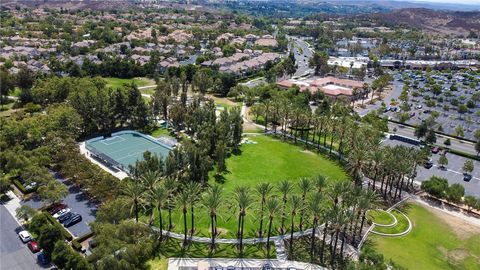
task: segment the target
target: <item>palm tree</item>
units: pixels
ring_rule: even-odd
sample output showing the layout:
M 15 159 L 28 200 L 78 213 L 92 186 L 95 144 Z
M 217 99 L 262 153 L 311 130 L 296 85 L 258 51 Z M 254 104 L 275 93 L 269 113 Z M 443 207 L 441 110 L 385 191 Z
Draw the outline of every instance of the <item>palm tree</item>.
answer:
M 175 201 L 173 196 L 177 189 L 177 182 L 172 178 L 167 178 L 164 182 L 165 189 L 167 190 L 168 195 L 168 199 L 167 203 L 168 207 L 168 217 L 169 223 L 168 230 L 171 231 L 173 227 L 172 220 L 172 211 L 175 206 Z
M 366 216 L 366 212 L 370 209 L 372 209 L 378 205 L 378 196 L 374 191 L 370 190 L 365 190 L 360 199 L 360 206 L 362 213 L 362 217 L 360 226 L 358 234 L 361 240 L 361 236 L 363 229 L 364 223 Z
M 167 205 L 168 199 L 168 195 L 167 191 L 163 185 L 156 185 L 153 190 L 152 192 L 151 190 L 149 197 L 150 201 L 154 204 L 158 211 L 159 219 L 160 237 L 160 241 L 162 240 L 163 236 L 163 224 L 162 209 Z
M 188 230 L 187 223 L 187 211 L 190 201 L 190 195 L 188 191 L 184 190 L 183 190 L 177 197 L 178 202 L 182 209 L 183 218 L 184 224 L 184 241 L 183 243 L 184 247 L 186 246 L 188 242 L 187 241 Z
M 297 211 L 302 209 L 302 200 L 299 196 L 295 195 L 294 195 L 290 197 L 291 213 L 290 238 L 289 249 L 290 260 L 293 260 L 294 256 L 293 255 L 293 236 L 295 228 L 294 224 L 295 216 L 297 215 Z
M 134 212 L 136 222 L 138 222 L 138 213 L 139 209 L 138 208 L 144 194 L 145 190 L 144 186 L 138 181 L 132 180 L 131 180 L 127 182 L 123 191 L 123 196 L 128 199 L 129 203 L 131 204 L 131 208 L 130 213 Z
M 270 239 L 273 220 L 273 219 L 277 213 L 280 208 L 280 204 L 277 198 L 275 197 L 269 197 L 271 198 L 267 199 L 266 205 L 267 213 L 268 211 L 269 221 L 267 235 L 267 256 L 271 255 L 270 254 Z
M 149 170 L 145 172 L 141 175 L 140 179 L 142 183 L 145 187 L 146 191 L 151 192 L 153 192 L 156 183 L 160 180 L 160 176 L 158 172 Z M 154 217 L 154 206 L 152 201 L 150 201 L 149 206 L 150 215 L 149 224 L 151 225 L 153 221 Z
M 326 185 L 327 179 L 326 177 L 322 175 L 318 175 L 314 180 L 314 185 L 317 189 L 317 192 L 322 192 L 322 190 Z
M 315 237 L 316 239 L 316 228 L 318 225 L 318 221 L 319 221 L 322 210 L 321 205 L 322 197 L 321 193 L 315 192 L 317 193 L 314 193 L 310 201 L 309 208 L 311 212 L 313 217 L 312 226 L 312 234 L 310 246 L 310 260 L 312 264 L 314 261 Z
M 252 202 L 252 199 L 250 195 L 250 191 L 248 187 L 237 187 L 235 190 L 235 198 L 237 203 L 239 207 L 239 219 L 237 232 L 237 236 L 239 240 L 239 244 L 240 254 L 241 256 L 243 253 L 243 243 L 244 225 L 245 217 L 247 208 L 249 208 Z
M 195 228 L 194 208 L 196 203 L 198 203 L 199 200 L 202 187 L 200 183 L 193 181 L 191 181 L 187 183 L 185 187 L 186 191 L 190 194 L 191 198 L 190 197 L 191 217 L 191 235 L 193 235 Z
M 278 188 L 279 191 L 282 195 L 282 203 L 283 201 L 281 220 L 281 225 L 280 230 L 283 235 L 284 232 L 284 225 L 286 217 L 286 213 L 285 213 L 288 196 L 288 195 L 291 191 L 293 187 L 291 183 L 292 182 L 286 181 L 288 180 L 284 180 L 280 182 Z
M 299 230 L 302 231 L 303 229 L 303 218 L 305 207 L 305 203 L 306 197 L 311 188 L 311 181 L 307 178 L 301 178 L 298 184 L 300 189 L 302 193 L 302 207 L 300 211 L 300 217 L 299 226 Z
M 221 186 L 217 184 L 214 184 L 208 189 L 204 199 L 204 203 L 205 207 L 209 210 L 210 221 L 211 225 L 211 249 L 212 251 L 215 247 L 215 238 L 217 234 L 216 224 L 216 220 L 217 214 L 218 209 L 222 203 L 222 194 L 223 190 Z
M 273 186 L 268 183 L 261 183 L 257 185 L 256 190 L 261 199 L 260 219 L 260 224 L 258 232 L 259 238 L 262 238 L 263 230 L 263 229 L 264 209 L 267 197 L 268 197 L 271 192 L 273 188 Z
M 339 234 L 342 229 L 342 228 L 346 227 L 346 225 L 348 222 L 348 218 L 344 212 L 345 211 L 340 209 L 340 211 L 335 211 L 333 219 L 334 221 L 332 225 L 333 225 L 334 232 L 335 236 L 335 240 L 332 248 L 331 255 L 331 265 L 333 269 L 334 267 L 335 262 L 337 247 Z M 330 240 L 333 241 L 333 239 Z

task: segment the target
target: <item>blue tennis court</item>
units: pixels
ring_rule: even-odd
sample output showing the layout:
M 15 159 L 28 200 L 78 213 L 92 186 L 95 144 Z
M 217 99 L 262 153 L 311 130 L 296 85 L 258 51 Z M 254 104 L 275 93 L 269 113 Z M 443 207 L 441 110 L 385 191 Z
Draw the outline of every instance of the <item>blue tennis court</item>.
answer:
M 129 165 L 134 165 L 137 160 L 142 160 L 144 152 L 148 151 L 158 156 L 167 157 L 172 147 L 162 143 L 151 137 L 135 131 L 120 131 L 122 132 L 112 133 L 111 137 L 99 137 L 86 141 L 86 149 L 90 151 L 91 155 L 98 159 L 110 167 L 120 169 L 127 172 Z

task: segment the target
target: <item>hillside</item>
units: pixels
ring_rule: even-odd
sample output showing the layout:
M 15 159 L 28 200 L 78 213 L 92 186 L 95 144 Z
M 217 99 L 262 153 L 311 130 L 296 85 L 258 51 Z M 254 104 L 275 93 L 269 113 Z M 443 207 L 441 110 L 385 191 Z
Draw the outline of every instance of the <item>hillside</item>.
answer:
M 377 13 L 360 16 L 368 16 L 371 18 L 380 20 L 384 23 L 394 25 L 403 24 L 412 27 L 422 29 L 430 33 L 448 35 L 468 35 L 470 31 L 479 32 L 480 30 L 480 11 L 467 12 L 453 11 L 439 11 L 427 9 L 415 8 L 410 9 L 401 9 L 392 11 L 388 13 Z

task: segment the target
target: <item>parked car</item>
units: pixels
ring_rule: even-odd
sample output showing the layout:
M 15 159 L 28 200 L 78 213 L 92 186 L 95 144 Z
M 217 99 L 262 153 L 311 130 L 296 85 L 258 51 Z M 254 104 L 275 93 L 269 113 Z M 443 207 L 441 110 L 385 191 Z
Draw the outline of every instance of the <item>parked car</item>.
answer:
M 37 256 L 37 260 L 40 265 L 45 265 L 43 266 L 50 264 L 50 258 L 47 257 L 49 256 L 47 256 L 42 252 L 40 252 Z
M 40 251 L 41 250 L 37 242 L 33 240 L 31 241 L 27 244 L 27 246 L 31 251 L 32 253 L 36 253 Z
M 431 151 L 433 154 L 436 154 L 440 152 L 440 148 L 438 147 L 433 147 Z
M 66 209 L 62 209 L 53 215 L 53 217 L 57 219 L 58 218 L 63 215 L 71 211 L 71 209 L 69 208 L 64 208 Z
M 467 182 L 468 182 L 472 179 L 472 175 L 470 174 L 464 173 L 464 175 L 463 180 Z
M 31 235 L 28 231 L 24 230 L 25 231 L 22 231 L 18 233 L 19 237 L 23 243 L 27 243 L 32 240 L 32 236 Z
M 82 216 L 79 214 L 75 214 L 63 223 L 65 227 L 69 227 L 74 225 L 82 220 Z
M 68 207 L 68 205 L 61 203 L 59 204 L 57 204 L 48 210 L 49 214 L 52 215 L 56 214 L 59 211 Z
M 433 167 L 433 162 L 429 161 L 424 164 L 424 168 L 429 169 L 432 167 Z
M 27 191 L 31 191 L 37 188 L 37 183 L 35 182 L 33 182 L 25 186 L 25 188 Z
M 414 117 L 415 116 L 415 112 L 411 112 L 410 114 L 410 118 Z
M 272 270 L 272 268 L 270 264 L 268 263 L 267 263 L 262 266 L 262 270 Z
M 59 217 L 58 220 L 60 223 L 64 223 L 67 220 L 71 218 L 74 214 L 75 213 L 69 212 Z
M 233 266 L 229 266 L 228 265 L 227 270 L 235 270 L 235 267 Z

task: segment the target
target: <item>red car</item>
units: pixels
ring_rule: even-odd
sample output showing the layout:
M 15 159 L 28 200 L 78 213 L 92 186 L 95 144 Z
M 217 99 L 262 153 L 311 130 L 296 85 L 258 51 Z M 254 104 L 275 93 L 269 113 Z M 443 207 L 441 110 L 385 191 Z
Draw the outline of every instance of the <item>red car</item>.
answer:
M 53 215 L 59 211 L 68 207 L 66 204 L 60 203 L 61 204 L 57 204 L 54 206 L 49 210 L 48 211 L 50 215 Z
M 33 253 L 39 252 L 41 250 L 37 242 L 32 240 L 33 241 L 30 241 L 27 245 L 28 247 L 32 252 Z
M 439 153 L 440 152 L 440 148 L 439 147 L 436 147 L 432 148 L 431 152 L 435 154 Z

